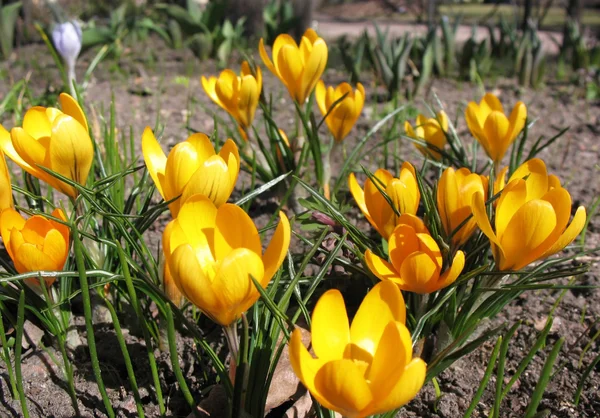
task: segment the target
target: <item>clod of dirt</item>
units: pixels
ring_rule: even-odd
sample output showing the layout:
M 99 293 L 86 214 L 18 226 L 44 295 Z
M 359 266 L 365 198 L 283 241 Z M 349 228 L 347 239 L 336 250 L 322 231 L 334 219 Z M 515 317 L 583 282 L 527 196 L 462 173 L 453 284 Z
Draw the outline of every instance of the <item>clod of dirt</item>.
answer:
M 293 405 L 293 406 L 286 411 L 284 417 L 287 418 L 303 418 L 308 416 L 312 409 L 313 402 L 309 392 L 305 391 L 304 395 L 299 398 Z
M 228 405 L 229 401 L 225 390 L 222 385 L 215 385 L 210 392 L 207 398 L 203 399 L 198 405 L 196 411 L 189 414 L 187 418 L 226 418 L 229 407 Z
M 26 350 L 31 347 L 37 347 L 41 341 L 44 335 L 44 331 L 28 320 L 26 320 L 24 324 L 24 333 L 22 343 L 22 347 Z

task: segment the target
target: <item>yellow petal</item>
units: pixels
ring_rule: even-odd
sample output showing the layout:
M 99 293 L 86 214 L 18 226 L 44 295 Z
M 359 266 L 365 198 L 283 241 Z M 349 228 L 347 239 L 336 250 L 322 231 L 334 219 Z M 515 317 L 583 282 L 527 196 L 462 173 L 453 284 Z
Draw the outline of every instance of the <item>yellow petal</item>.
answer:
M 403 373 L 399 380 L 395 381 L 395 385 L 391 392 L 377 404 L 375 408 L 368 413 L 373 414 L 381 413 L 401 407 L 411 401 L 418 393 L 422 387 L 425 381 L 427 365 L 421 358 L 414 358 L 405 368 Z
M 289 345 L 290 362 L 295 373 L 303 384 L 309 391 L 319 402 L 320 404 L 329 409 L 333 409 L 333 405 L 322 396 L 315 386 L 315 377 L 318 371 L 325 363 L 322 359 L 314 359 L 302 343 L 302 335 L 300 329 L 295 329 L 292 333 Z
M 41 271 L 55 271 L 63 267 L 57 265 L 55 261 L 51 257 L 40 250 L 36 245 L 27 243 L 26 242 L 21 245 L 17 249 L 13 248 L 15 252 L 15 266 L 21 265 L 23 270 L 18 273 Z
M 514 215 L 527 201 L 527 186 L 525 180 L 513 180 L 504 188 L 500 197 L 497 201 L 496 216 L 495 220 L 496 234 L 501 242 L 504 233 L 510 221 Z
M 26 113 L 23 120 L 23 128 L 30 136 L 36 140 L 45 137 L 50 137 L 52 125 L 46 113 L 46 108 L 40 106 L 36 106 L 29 109 Z
M 14 263 L 17 272 L 22 273 L 28 271 L 17 257 L 19 249 L 25 242 L 23 235 L 20 230 L 13 228 L 10 232 L 10 239 L 4 242 L 6 248 Z
M 472 206 L 473 216 L 482 232 L 488 237 L 493 244 L 499 245 L 499 242 L 494 231 L 493 230 L 489 220 L 487 212 L 485 206 L 485 200 L 483 194 L 479 192 L 475 192 L 473 196 L 472 201 Z
M 360 413 L 373 401 L 373 396 L 365 379 L 361 371 L 353 361 L 345 359 L 341 359 L 325 363 L 317 372 L 315 376 L 315 387 L 322 397 L 326 399 L 334 406 L 333 409 L 346 417 L 364 416 Z
M 35 171 L 29 164 L 22 159 L 14 148 L 12 142 L 11 135 L 0 123 L 0 147 L 5 154 L 12 160 L 29 173 L 33 175 Z
M 243 128 L 251 127 L 260 96 L 260 91 L 256 80 L 253 76 L 249 75 L 242 78 L 239 94 L 239 100 L 237 104 L 240 119 L 239 121 Z
M 482 99 L 480 103 L 480 107 L 483 113 L 489 114 L 493 111 L 497 111 L 503 113 L 504 113 L 503 107 L 499 99 L 494 94 L 490 93 L 486 93 Z
M 444 273 L 440 278 L 436 286 L 429 289 L 429 293 L 439 290 L 448 286 L 455 282 L 461 273 L 464 267 L 465 263 L 465 257 L 463 251 L 458 251 L 454 257 L 451 265 Z
M 20 230 L 25 226 L 26 221 L 18 212 L 11 208 L 7 208 L 2 211 L 0 217 L 0 232 L 6 249 L 10 256 L 14 261 L 14 255 L 11 249 L 11 232 L 13 229 Z
M 161 183 L 158 177 L 158 173 L 164 174 L 167 162 L 167 158 L 161 148 L 152 131 L 149 127 L 146 127 L 143 133 L 142 140 L 142 151 L 147 168 L 150 175 L 154 182 L 156 187 L 163 198 L 165 198 L 163 192 Z
M 259 255 L 245 248 L 238 248 L 230 252 L 220 263 L 213 282 L 213 289 L 215 293 L 220 300 L 222 308 L 221 310 L 211 312 L 214 317 L 221 325 L 225 326 L 236 320 L 258 300 L 259 294 L 255 286 L 250 277 L 251 276 L 259 282 L 263 281 L 264 267 L 261 259 Z
M 422 220 L 416 216 L 411 214 L 405 213 L 400 216 L 397 221 L 397 225 L 407 225 L 412 227 L 417 234 L 421 233 L 430 234 L 427 228 Z
M 412 359 L 412 342 L 410 333 L 406 327 L 400 322 L 392 321 L 386 325 L 380 340 L 370 368 L 366 377 L 369 382 L 370 389 L 373 394 L 375 399 L 371 406 L 375 408 L 380 402 L 384 402 L 403 374 L 405 368 Z
M 527 201 L 534 199 L 538 199 L 545 195 L 549 188 L 549 180 L 545 163 L 540 158 L 536 158 L 529 160 L 519 166 L 511 176 L 508 183 L 515 179 L 525 179 L 527 188 Z
M 231 183 L 231 178 L 228 166 L 219 155 L 215 155 L 204 162 L 202 166 L 198 168 L 189 181 L 182 194 L 181 201 L 184 202 L 191 196 L 198 194 L 205 195 L 217 206 L 224 204 L 229 198 L 235 185 Z
M 76 182 L 81 185 L 85 186 L 94 156 L 94 148 L 87 130 L 77 120 L 70 116 L 62 115 L 57 118 L 53 123 L 51 139 L 49 149 L 50 168 L 54 171 Z M 61 191 L 72 197 L 76 197 L 78 193 L 74 188 L 61 182 Z
M 238 116 L 237 102 L 239 94 L 239 82 L 238 77 L 232 70 L 226 69 L 220 74 L 215 86 L 215 92 L 223 106 L 236 120 Z
M 471 133 L 478 141 L 489 156 L 493 153 L 493 148 L 491 143 L 491 139 L 488 138 L 484 131 L 484 126 L 486 119 L 489 114 L 481 112 L 478 105 L 474 102 L 470 102 L 467 107 L 465 113 L 465 118 L 469 129 Z
M 300 92 L 300 79 L 302 75 L 303 67 L 299 55 L 299 51 L 296 45 L 285 44 L 281 49 L 276 58 L 274 56 L 276 67 L 282 79 L 284 80 L 287 87 L 294 100 L 301 104 L 303 104 L 306 97 L 303 97 Z
M 315 30 L 311 28 L 307 28 L 302 37 L 305 38 L 306 38 L 311 42 L 309 43 L 314 44 L 319 37 Z
M 379 169 L 373 174 L 375 178 L 372 182 L 370 178 L 366 180 L 364 188 L 365 204 L 376 228 L 386 240 L 392 232 L 396 224 L 395 213 L 388 202 L 381 193 L 379 189 L 387 190 L 388 184 L 392 181 L 393 177 L 387 170 Z M 374 183 L 374 180 L 378 182 L 377 187 Z M 397 189 L 390 189 L 394 193 Z
M 259 54 L 264 63 L 271 72 L 275 75 L 279 77 L 279 75 L 276 70 L 264 47 L 264 42 L 262 38 L 261 38 L 259 42 Z M 276 41 L 277 43 L 277 38 Z
M 215 151 L 210 139 L 206 134 L 202 133 L 194 133 L 187 138 L 186 142 L 191 144 L 196 153 L 196 159 L 199 163 L 199 164 L 205 161 L 211 157 L 215 155 Z
M 365 261 L 368 267 L 372 273 L 382 280 L 391 280 L 397 282 L 401 280 L 400 275 L 395 269 L 394 266 L 373 253 L 369 249 L 365 253 Z
M 406 285 L 399 284 L 400 289 L 422 294 L 427 293 L 427 291 L 432 281 L 437 281 L 439 277 L 440 269 L 436 262 L 427 254 L 423 252 L 414 252 L 406 257 L 400 269 L 400 274 Z
M 53 225 L 43 216 L 39 215 L 35 215 L 30 218 L 26 221 L 24 226 L 21 231 L 26 242 L 38 245 L 42 245 L 45 237 L 47 233 L 53 229 Z
M 47 150 L 46 146 L 49 141 L 49 137 L 44 137 L 44 142 L 36 140 L 32 137 L 22 128 L 16 127 L 11 130 L 12 145 L 18 157 L 14 161 L 33 176 L 41 179 L 49 183 L 57 181 L 45 172 L 41 170 L 38 166 L 44 166 L 47 161 Z M 12 155 L 10 148 L 6 147 L 4 151 L 9 157 Z M 20 160 L 25 162 L 25 164 L 20 164 Z
M 199 308 L 213 319 L 210 312 L 217 312 L 221 310 L 221 305 L 218 297 L 213 290 L 211 281 L 204 273 L 199 264 L 193 249 L 190 245 L 181 245 L 175 249 L 168 261 L 171 275 L 175 283 L 183 295 Z
M 231 184 L 234 185 L 236 184 L 239 173 L 240 167 L 240 158 L 238 148 L 234 141 L 229 138 L 223 145 L 219 152 L 219 156 L 227 163 L 230 179 Z
M 445 231 L 447 235 L 451 235 L 453 228 L 452 215 L 455 213 L 459 206 L 459 194 L 457 181 L 455 171 L 452 167 L 448 167 L 442 174 L 438 182 L 437 195 L 437 202 L 439 214 Z
M 406 196 L 402 198 L 403 204 L 399 208 L 402 213 L 409 213 L 415 215 L 417 211 L 420 200 L 420 192 L 416 178 L 416 174 L 414 166 L 408 162 L 404 162 L 401 167 L 399 179 L 404 185 Z
M 315 100 L 317 104 L 322 115 L 325 116 L 329 110 L 327 106 L 326 99 L 326 88 L 325 84 L 323 80 L 319 80 L 316 85 L 315 94 Z
M 374 356 L 377 350 L 384 331 L 390 322 L 397 322 L 404 323 L 406 319 L 406 310 L 404 300 L 400 291 L 396 285 L 389 281 L 382 281 L 373 287 L 363 300 L 352 322 L 350 330 L 350 336 L 351 342 Z
M 546 251 L 541 257 L 546 257 L 556 253 L 561 250 L 572 242 L 582 231 L 586 221 L 586 211 L 584 207 L 580 206 L 577 210 L 573 219 L 567 228 L 557 241 L 553 244 L 551 248 Z
M 289 221 L 286 215 L 282 212 L 279 212 L 280 221 L 271 240 L 262 257 L 265 269 L 264 279 L 270 281 L 271 279 L 282 264 L 285 258 L 289 248 L 291 236 L 291 229 Z
M 256 228 L 252 220 L 244 210 L 238 206 L 233 204 L 224 204 L 218 209 L 215 224 L 214 246 L 216 259 L 221 260 L 234 250 L 240 248 L 246 248 L 260 256 L 262 252 L 260 237 Z
M 166 200 L 170 200 L 181 195 L 185 187 L 195 172 L 201 165 L 203 161 L 198 161 L 198 155 L 193 145 L 190 142 L 186 141 L 177 144 L 170 152 L 167 161 L 165 169 L 165 181 L 163 185 Z
M 12 191 L 12 186 L 11 182 L 10 173 L 7 166 L 6 161 L 4 154 L 0 148 L 0 211 L 5 209 L 14 207 Z M 1 131 L 0 135 L 2 135 Z
M 556 225 L 552 233 L 548 238 L 550 242 L 549 245 L 552 245 L 564 231 L 567 226 L 571 213 L 571 198 L 569 192 L 561 187 L 549 190 L 546 194 L 543 195 L 542 200 L 549 202 L 554 209 L 556 220 Z
M 52 229 L 46 234 L 42 248 L 42 252 L 51 258 L 55 264 L 55 269 L 59 270 L 63 268 L 67 257 L 68 252 L 67 243 L 64 239 L 60 232 L 55 229 Z
M 223 104 L 216 93 L 216 89 L 217 77 L 211 77 L 207 79 L 206 77 L 202 76 L 201 81 L 204 90 L 211 100 L 215 103 L 222 108 L 226 110 L 225 106 Z
M 498 111 L 492 111 L 486 120 L 483 129 L 485 135 L 489 143 L 489 157 L 495 162 L 500 163 L 510 144 L 507 140 L 507 135 L 509 128 L 509 122 L 505 115 Z
M 61 93 L 59 97 L 59 101 L 63 112 L 64 113 L 72 117 L 81 124 L 85 131 L 89 131 L 88 124 L 85 115 L 83 111 L 76 100 L 70 95 L 65 93 Z
M 506 140 L 511 143 L 519 134 L 523 129 L 525 125 L 527 117 L 527 110 L 525 104 L 519 100 L 514 106 L 509 117 L 509 123 L 510 127 Z
M 300 83 L 300 91 L 302 92 L 300 98 L 306 99 L 315 87 L 316 84 L 321 77 L 325 69 L 328 58 L 328 50 L 327 45 L 324 40 L 319 38 L 313 43 L 313 47 L 308 62 L 306 62 Z M 301 101 L 302 104 L 305 101 Z
M 348 317 L 343 298 L 341 294 L 338 290 L 333 289 L 326 292 L 319 298 L 312 315 L 312 345 L 316 356 L 321 360 L 328 361 L 342 358 L 347 345 L 350 343 L 350 333 Z
M 184 243 L 190 244 L 194 250 L 201 266 L 213 262 L 214 230 L 217 214 L 217 209 L 210 199 L 202 195 L 193 195 L 183 204 L 175 221 L 176 223 L 169 231 L 170 235 L 166 239 L 167 247 L 172 253 L 176 247 Z
M 499 266 L 501 270 L 513 269 L 517 270 L 522 268 L 540 257 L 547 248 L 540 248 L 554 229 L 556 224 L 556 216 L 552 205 L 548 202 L 540 200 L 533 200 L 520 207 L 510 221 L 502 238 L 501 243 L 505 253 L 506 257 L 505 263 Z
M 371 216 L 367 207 L 365 199 L 365 194 L 363 190 L 358 183 L 354 174 L 355 173 L 351 173 L 348 178 L 349 189 L 357 205 L 365 217 L 374 228 L 382 235 L 383 235 L 382 231 L 378 227 Z
M 420 241 L 414 229 L 410 225 L 401 224 L 396 227 L 389 239 L 388 248 L 389 256 L 390 260 L 396 271 L 400 272 L 401 267 L 405 259 L 412 253 L 420 250 Z

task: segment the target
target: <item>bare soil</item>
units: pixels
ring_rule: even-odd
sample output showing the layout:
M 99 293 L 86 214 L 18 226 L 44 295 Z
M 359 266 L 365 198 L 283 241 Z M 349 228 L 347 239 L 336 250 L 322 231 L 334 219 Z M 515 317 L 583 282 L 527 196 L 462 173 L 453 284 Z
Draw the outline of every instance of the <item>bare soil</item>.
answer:
M 164 126 L 163 142 L 166 150 L 187 137 L 185 125 L 209 133 L 213 130 L 213 112 L 228 121 L 226 115 L 211 102 L 200 87 L 200 75 L 217 74 L 214 61 L 199 62 L 187 51 L 175 52 L 162 48 L 156 41 L 131 50 L 116 64 L 109 60 L 99 66 L 87 87 L 86 102 L 91 111 L 93 125 L 107 116 L 110 103 L 114 97 L 118 129 L 127 133 L 131 125 L 137 141 L 145 126 L 154 126 L 157 116 Z M 575 209 L 580 204 L 588 206 L 600 193 L 599 169 L 600 147 L 597 137 L 600 126 L 600 107 L 595 103 L 584 101 L 582 91 L 567 85 L 551 84 L 540 90 L 516 89 L 512 80 L 498 79 L 485 86 L 489 90 L 495 90 L 507 106 L 521 99 L 527 104 L 531 117 L 537 120 L 530 133 L 532 139 L 542 135 L 549 137 L 565 126 L 572 127 L 555 146 L 542 154 L 551 172 L 560 176 L 573 197 Z M 600 314 L 600 293 L 596 290 L 567 291 L 562 302 L 555 311 L 556 320 L 548 342 L 549 347 L 561 337 L 566 338 L 556 372 L 541 404 L 554 417 L 594 417 L 600 415 L 600 375 L 596 369 L 587 380 L 580 405 L 573 405 L 573 396 L 583 370 L 600 351 L 599 343 L 594 343 L 585 358 L 582 367 L 578 366 L 579 354 L 599 328 L 595 321 Z M 459 417 L 464 413 L 482 378 L 492 347 L 487 343 L 442 374 L 439 380 L 442 397 L 436 401 L 433 387 L 430 383 L 399 415 L 403 417 Z M 27 350 L 23 359 L 23 379 L 32 416 L 40 417 L 71 417 L 73 413 L 61 374 L 50 355 L 60 358 L 50 345 L 45 352 L 39 347 Z M 508 365 L 504 379 L 508 379 L 534 341 L 560 292 L 556 291 L 535 291 L 523 295 L 507 308 L 493 323 L 523 321 L 510 347 Z M 96 339 L 109 394 L 119 417 L 136 416 L 135 406 L 112 327 L 106 324 L 96 324 Z M 1 99 L 13 83 L 26 75 L 36 95 L 56 89 L 61 82 L 50 59 L 39 44 L 18 50 L 18 59 L 3 65 L 4 80 L 0 84 Z M 142 394 L 145 412 L 150 417 L 159 415 L 143 341 L 135 332 L 135 321 L 124 319 L 122 324 Z M 74 353 L 76 384 L 82 415 L 86 417 L 103 416 L 101 399 L 94 381 L 84 338 L 84 345 Z M 545 348 L 502 403 L 501 417 L 522 416 L 536 384 L 549 349 Z M 435 92 L 449 115 L 461 115 L 467 102 L 481 95 L 476 86 L 448 80 L 434 80 L 426 98 L 431 103 Z M 179 336 L 180 363 L 196 398 L 201 399 L 206 394 L 199 391 L 210 383 L 203 380 L 206 365 L 189 338 Z M 187 416 L 189 410 L 177 387 L 167 354 L 156 351 L 169 416 Z M 264 69 L 264 90 L 274 95 L 278 108 L 277 117 L 282 127 L 291 129 L 294 117 L 292 103 L 276 79 Z M 381 106 L 369 100 L 365 111 L 347 144 L 349 150 L 380 117 Z M 19 416 L 19 405 L 10 398 L 6 368 L 0 364 L 0 417 Z M 493 402 L 495 382 L 492 378 L 473 416 L 487 417 Z M 593 268 L 577 282 L 588 285 L 599 285 L 598 255 L 588 257 Z M 591 222 L 587 237 L 588 248 L 600 246 L 600 219 L 597 215 Z M 274 209 L 269 201 L 255 203 L 251 214 L 264 218 Z M 419 161 L 412 144 L 402 143 L 401 156 L 414 162 Z M 339 82 L 346 77 L 341 73 L 331 69 L 325 77 L 327 82 Z M 157 225 L 147 238 L 158 243 L 163 225 Z M 466 125 L 462 116 L 458 120 L 457 130 L 466 135 Z M 380 156 L 372 154 L 366 162 L 373 167 L 380 161 Z M 93 57 L 88 53 L 80 61 L 80 68 L 85 68 Z M 10 115 L 4 114 L 0 121 L 9 127 L 13 125 Z M 203 325 L 208 333 L 219 332 L 208 323 Z M 334 176 L 342 161 L 340 157 L 333 168 Z M 421 110 L 426 111 L 421 101 L 413 104 Z M 84 337 L 83 325 L 78 315 L 77 322 Z M 302 247 L 296 244 L 292 251 L 301 251 Z M 364 220 L 358 220 L 360 226 L 366 227 Z M 373 139 L 374 143 L 382 139 L 376 135 Z

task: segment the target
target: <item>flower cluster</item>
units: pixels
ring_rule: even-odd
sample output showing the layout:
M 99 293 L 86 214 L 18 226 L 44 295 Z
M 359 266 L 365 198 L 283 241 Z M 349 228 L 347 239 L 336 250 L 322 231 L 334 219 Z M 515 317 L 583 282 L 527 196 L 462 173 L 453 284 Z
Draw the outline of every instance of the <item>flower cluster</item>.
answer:
M 300 329 L 290 330 L 289 355 L 293 370 L 320 405 L 350 417 L 365 417 L 399 408 L 415 397 L 428 377 L 427 363 L 434 364 L 418 347 L 423 327 L 413 325 L 428 315 L 410 307 L 411 301 L 428 301 L 468 286 L 472 270 L 510 274 L 561 251 L 578 236 L 586 224 L 586 208 L 578 207 L 571 220 L 572 198 L 539 157 L 502 166 L 504 157 L 527 125 L 527 107 L 519 101 L 507 117 L 499 98 L 488 92 L 479 103 L 470 102 L 465 113 L 466 124 L 489 158 L 482 170 L 475 155 L 469 164 L 455 161 L 457 134 L 444 110 L 431 117 L 419 114 L 413 124 L 407 121 L 403 129 L 427 163 L 440 168 L 433 181 L 409 162 L 403 162 L 396 173 L 384 168 L 377 169 L 361 184 L 354 173 L 341 175 L 360 211 L 382 240 L 380 247 L 367 238 L 348 243 L 365 267 L 356 267 L 377 282 L 365 295 L 351 321 L 341 292 L 335 289 L 325 291 L 315 305 L 311 323 L 312 353 L 303 345 Z M 260 231 L 247 211 L 230 201 L 242 168 L 254 174 L 259 158 L 246 165 L 256 111 L 262 103 L 266 119 L 273 119 L 265 102 L 261 68 L 244 61 L 239 74 L 228 68 L 217 77 L 201 78 L 204 91 L 215 103 L 230 114 L 238 131 L 223 143 L 202 133 L 195 133 L 173 146 L 167 154 L 149 126 L 141 135 L 141 147 L 147 173 L 154 184 L 147 187 L 147 207 L 156 188 L 165 203 L 155 213 L 168 210 L 172 218 L 162 232 L 161 268 L 163 293 L 180 309 L 188 302 L 224 329 L 231 353 L 230 372 L 234 384 L 248 384 L 243 366 L 235 376 L 236 361 L 244 354 L 237 353 L 237 326 L 240 321 L 248 332 L 246 313 L 257 303 L 264 289 L 278 291 L 284 259 L 292 266 L 294 258 L 288 254 L 292 238 L 292 224 L 283 209 L 272 216 L 279 222 Z M 22 124 L 8 131 L 0 125 L 0 234 L 17 273 L 26 275 L 25 282 L 35 290 L 47 290 L 34 272 L 62 270 L 69 260 L 71 237 L 77 245 L 85 199 L 93 204 L 102 194 L 95 179 L 87 181 L 97 154 L 83 108 L 70 94 L 60 94 L 60 108 L 34 106 L 25 113 Z M 325 203 L 337 204 L 339 196 L 329 196 L 331 150 L 344 141 L 358 121 L 367 98 L 363 84 L 327 86 L 321 78 L 327 65 L 328 45 L 314 30 L 308 29 L 297 44 L 288 34 L 278 36 L 269 55 L 261 38 L 258 50 L 266 68 L 281 81 L 297 108 L 310 143 L 298 145 L 304 158 L 309 147 L 317 158 L 323 149 L 324 161 L 301 162 L 306 165 L 323 163 L 324 178 L 319 180 Z M 26 172 L 69 198 L 71 214 L 64 204 L 54 206 L 50 216 L 32 209 L 25 218 L 15 202 L 5 155 Z M 268 126 L 278 136 L 270 164 L 285 171 L 291 143 L 284 131 L 275 126 Z M 285 324 L 289 299 L 277 307 L 264 300 L 269 310 L 285 307 L 273 317 Z M 318 132 L 321 125 L 332 135 L 327 143 L 319 143 Z M 311 106 L 313 102 L 324 118 L 317 128 Z M 291 295 L 299 284 L 293 280 L 286 292 Z M 51 287 L 56 277 L 45 277 L 45 286 Z M 87 239 L 89 230 L 80 232 Z

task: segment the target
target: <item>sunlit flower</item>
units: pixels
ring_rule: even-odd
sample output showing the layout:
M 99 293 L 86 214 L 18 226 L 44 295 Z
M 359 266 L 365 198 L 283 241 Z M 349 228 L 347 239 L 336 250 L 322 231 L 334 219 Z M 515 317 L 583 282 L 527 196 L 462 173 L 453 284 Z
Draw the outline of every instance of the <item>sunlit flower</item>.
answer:
M 221 72 L 218 78 L 214 77 L 207 78 L 202 76 L 202 85 L 206 93 L 214 102 L 225 110 L 236 120 L 244 134 L 244 138 L 247 139 L 246 134 L 248 130 L 252 125 L 262 89 L 262 75 L 260 67 L 256 67 L 256 72 L 253 73 L 247 61 L 243 61 L 241 68 L 241 74 L 238 76 L 234 71 L 227 69 Z
M 263 253 L 259 234 L 251 218 L 238 206 L 231 204 L 225 204 L 217 208 L 207 197 L 200 195 L 194 195 L 183 204 L 177 217 L 166 226 L 163 236 L 163 248 L 172 278 L 183 295 L 217 323 L 226 326 L 236 320 L 258 300 L 259 294 L 252 281 L 251 276 L 265 288 L 282 263 L 289 248 L 291 230 L 286 214 L 280 213 L 280 221 L 268 246 Z
M 480 229 L 490 240 L 493 255 L 499 270 L 518 270 L 537 260 L 545 258 L 560 251 L 577 237 L 583 228 L 586 220 L 586 211 L 582 205 L 578 208 L 572 221 L 569 225 L 572 201 L 569 192 L 561 186 L 558 177 L 548 174 L 544 162 L 539 159 L 533 159 L 524 163 L 513 173 L 498 199 L 495 209 L 495 229 L 491 225 L 485 207 L 485 197 L 480 191 L 473 194 L 472 208 L 474 217 Z
M 327 115 L 325 122 L 336 141 L 342 141 L 349 133 L 361 114 L 364 105 L 365 97 L 365 91 L 362 83 L 357 83 L 356 90 L 353 91 L 351 85 L 345 82 L 341 83 L 335 88 L 332 86 L 326 87 L 324 82 L 321 80 L 316 84 L 315 97 L 316 101 L 321 112 L 324 117 Z M 332 109 L 332 105 L 343 97 L 345 98 Z
M 467 218 L 471 217 L 459 230 L 455 232 L 452 238 L 452 242 L 456 245 L 464 244 L 469 238 L 477 226 L 475 220 L 471 215 L 471 207 L 472 197 L 475 192 L 479 192 L 487 197 L 488 181 L 487 177 L 471 172 L 466 168 L 461 168 L 457 170 L 449 166 L 442 174 L 437 187 L 437 205 L 441 220 L 445 231 L 448 236 L 458 228 Z
M 190 136 L 186 141 L 179 143 L 172 149 L 167 158 L 149 126 L 144 131 L 142 139 L 142 150 L 148 170 L 161 196 L 167 201 L 180 197 L 169 205 L 172 216 L 176 217 L 182 204 L 191 196 L 195 194 L 201 194 L 207 196 L 217 206 L 224 204 L 229 198 L 234 188 L 239 173 L 240 161 L 238 149 L 234 142 L 230 139 L 225 142 L 217 155 L 209 139 L 205 134 L 197 133 Z
M 326 42 L 318 36 L 314 30 L 309 28 L 304 34 L 299 46 L 289 34 L 282 34 L 277 37 L 272 48 L 272 61 L 269 57 L 265 49 L 262 37 L 259 44 L 259 52 L 262 59 L 269 70 L 281 80 L 288 90 L 291 97 L 299 104 L 304 104 L 324 72 L 328 57 L 328 50 Z
M 350 191 L 360 209 L 366 218 L 382 237 L 387 239 L 397 225 L 398 213 L 416 215 L 420 200 L 420 195 L 414 167 L 409 162 L 403 162 L 398 178 L 394 178 L 390 172 L 379 168 L 373 175 L 378 181 L 377 186 L 370 178 L 365 181 L 364 191 L 359 185 L 353 173 L 348 178 Z M 394 209 L 379 190 L 384 190 L 393 204 Z
M 453 283 L 458 277 L 464 268 L 465 260 L 464 254 L 461 250 L 456 253 L 450 266 L 443 270 L 443 260 L 439 246 L 419 219 L 415 217 L 409 217 L 409 222 L 401 222 L 394 230 L 388 241 L 389 262 L 377 256 L 369 250 L 365 253 L 365 260 L 369 268 L 379 279 L 396 283 L 400 289 L 421 294 L 431 293 L 446 287 Z
M 63 269 L 69 252 L 69 227 L 58 222 L 40 215 L 35 215 L 26 220 L 16 210 L 8 208 L 2 211 L 0 218 L 0 229 L 5 248 L 13 261 L 16 270 L 20 273 L 43 271 L 59 271 Z M 64 213 L 59 209 L 55 209 L 52 213 L 53 217 L 66 221 Z M 39 281 L 36 276 L 25 281 L 33 287 L 39 287 Z M 49 277 L 44 279 L 48 287 L 54 282 L 55 278 Z
M 10 135 L 6 135 L 4 128 L 0 129 L 0 146 L 6 155 L 27 172 L 74 199 L 78 194 L 76 189 L 46 172 L 39 167 L 44 167 L 57 173 L 81 185 L 85 185 L 90 170 L 94 155 L 94 147 L 88 132 L 88 126 L 84 113 L 74 98 L 63 92 L 59 98 L 62 110 L 37 106 L 29 109 L 24 116 L 22 127 L 15 127 L 11 130 Z
M 424 115 L 418 114 L 414 130 L 409 121 L 405 121 L 405 130 L 407 135 L 413 138 L 422 140 L 440 150 L 442 150 L 447 143 L 446 133 L 449 127 L 447 114 L 443 110 L 438 113 L 436 118 L 426 118 Z M 414 144 L 424 156 L 428 156 L 437 160 L 441 160 L 441 154 L 437 151 L 431 148 L 417 144 Z
M 363 300 L 350 326 L 342 294 L 337 290 L 328 290 L 317 302 L 312 317 L 312 345 L 316 358 L 309 353 L 302 343 L 300 330 L 296 329 L 292 334 L 289 347 L 291 364 L 295 373 L 317 401 L 326 408 L 339 412 L 346 417 L 361 418 L 399 408 L 414 398 L 424 383 L 426 372 L 426 364 L 421 358 L 413 358 L 411 335 L 405 325 L 406 314 L 404 301 L 398 288 L 390 282 L 381 282 L 374 287 Z
M 523 129 L 525 125 L 527 117 L 527 110 L 525 104 L 520 101 L 515 105 L 508 119 L 504 113 L 503 106 L 495 95 L 487 93 L 483 98 L 480 103 L 470 102 L 467 107 L 465 115 L 468 127 L 473 135 L 479 142 L 485 150 L 488 156 L 497 164 L 499 164 L 509 147 L 514 141 Z

